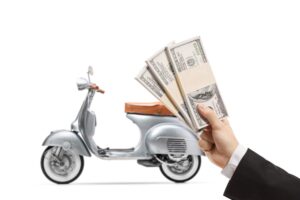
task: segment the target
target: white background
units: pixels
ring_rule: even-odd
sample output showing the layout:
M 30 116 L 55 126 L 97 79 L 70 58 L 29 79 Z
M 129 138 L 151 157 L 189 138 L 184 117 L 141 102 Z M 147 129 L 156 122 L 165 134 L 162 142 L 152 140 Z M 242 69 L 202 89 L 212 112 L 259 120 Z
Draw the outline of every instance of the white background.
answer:
M 86 76 L 87 66 L 93 65 L 95 73 L 93 80 L 108 92 L 104 95 L 96 95 L 93 106 L 98 118 L 96 141 L 100 147 L 133 147 L 138 141 L 138 130 L 124 115 L 124 101 L 141 101 L 150 102 L 156 100 L 133 78 L 144 65 L 144 60 L 168 43 L 174 40 L 178 42 L 196 36 L 200 35 L 208 58 L 213 70 L 230 116 L 230 121 L 236 135 L 240 142 L 296 176 L 300 176 L 299 118 L 300 108 L 300 61 L 299 56 L 300 36 L 299 22 L 300 16 L 298 1 L 213 1 L 186 0 L 182 1 L 135 1 L 131 0 L 89 1 L 0 1 L 0 68 L 1 102 L 0 106 L 1 128 L 1 157 L 0 166 L 1 188 L 0 199 L 8 198 L 79 199 L 88 198 L 107 199 L 181 199 L 185 198 L 206 199 L 227 199 L 222 196 L 228 180 L 220 174 L 220 169 L 210 163 L 206 158 L 202 158 L 202 166 L 197 176 L 186 184 L 174 184 L 165 179 L 157 168 L 147 168 L 137 165 L 135 161 L 103 161 L 94 157 L 85 159 L 85 168 L 80 178 L 73 184 L 62 186 L 51 183 L 43 175 L 40 168 L 40 157 L 44 149 L 41 144 L 50 131 L 63 128 L 68 129 L 70 123 L 74 118 L 86 93 L 77 91 L 75 82 L 78 77 Z

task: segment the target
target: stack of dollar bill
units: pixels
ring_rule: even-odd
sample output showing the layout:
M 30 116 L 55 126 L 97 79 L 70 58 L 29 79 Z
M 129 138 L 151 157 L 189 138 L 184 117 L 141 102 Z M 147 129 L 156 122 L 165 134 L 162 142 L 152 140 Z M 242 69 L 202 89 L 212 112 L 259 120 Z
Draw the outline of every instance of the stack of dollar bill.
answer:
M 161 102 L 177 117 L 188 125 L 193 131 L 198 131 L 207 126 L 208 126 L 207 121 L 200 116 L 197 110 L 197 105 L 200 103 L 205 105 L 214 110 L 219 118 L 223 118 L 227 116 L 227 112 L 217 87 L 215 79 L 205 54 L 199 36 L 179 43 L 172 43 L 158 52 L 146 61 L 146 65 L 138 75 L 136 79 Z

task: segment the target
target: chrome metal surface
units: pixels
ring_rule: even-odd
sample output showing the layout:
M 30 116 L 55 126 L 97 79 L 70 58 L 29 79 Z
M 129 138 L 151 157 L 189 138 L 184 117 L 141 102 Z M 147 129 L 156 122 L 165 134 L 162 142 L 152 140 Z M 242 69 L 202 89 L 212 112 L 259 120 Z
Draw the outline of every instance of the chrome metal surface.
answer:
M 45 146 L 58 146 L 73 151 L 78 154 L 80 155 L 87 156 L 91 156 L 91 155 L 82 139 L 75 133 L 70 131 L 64 130 L 59 130 L 51 132 L 51 133 L 45 140 L 42 145 Z M 68 147 L 66 148 L 66 144 Z
M 163 123 L 153 127 L 149 131 L 146 138 L 146 142 L 147 148 L 151 154 L 177 154 L 198 155 L 203 155 L 203 153 L 200 149 L 198 145 L 198 139 L 195 133 L 184 125 L 181 123 L 176 122 L 172 123 Z
M 78 79 L 77 82 L 77 86 L 78 90 L 83 90 L 88 88 L 90 84 L 89 80 L 88 80 L 85 78 L 82 77 Z

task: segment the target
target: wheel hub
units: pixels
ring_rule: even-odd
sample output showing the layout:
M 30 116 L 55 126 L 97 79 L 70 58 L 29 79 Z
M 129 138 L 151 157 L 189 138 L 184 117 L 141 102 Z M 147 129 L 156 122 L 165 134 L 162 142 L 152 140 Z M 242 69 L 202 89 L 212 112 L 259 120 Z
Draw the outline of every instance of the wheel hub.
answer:
M 51 159 L 54 159 L 50 161 L 50 167 L 53 172 L 58 175 L 65 176 L 67 176 L 74 168 L 75 163 L 76 162 L 72 161 L 72 156 L 70 154 L 66 153 L 65 153 L 62 158 L 62 159 L 58 161 L 55 157 L 55 155 L 53 155 Z
M 191 158 L 188 157 L 184 160 L 182 160 L 171 166 L 168 166 L 168 167 L 173 173 L 178 174 L 182 174 L 186 173 L 190 170 L 192 165 L 192 161 Z

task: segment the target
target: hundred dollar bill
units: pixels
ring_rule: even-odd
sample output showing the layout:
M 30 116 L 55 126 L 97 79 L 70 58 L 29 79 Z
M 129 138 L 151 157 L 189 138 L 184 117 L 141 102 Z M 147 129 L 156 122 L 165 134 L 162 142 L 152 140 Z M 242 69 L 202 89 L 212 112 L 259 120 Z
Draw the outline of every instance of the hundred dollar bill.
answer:
M 150 70 L 170 100 L 190 127 L 193 127 L 191 119 L 189 115 L 183 98 L 179 89 L 178 85 L 176 81 L 175 75 L 172 69 L 171 64 L 168 58 L 167 53 L 165 48 L 158 52 L 153 56 L 146 61 L 147 64 Z
M 222 118 L 228 115 L 224 104 L 219 92 L 214 76 L 205 54 L 199 37 L 198 37 L 180 43 L 169 46 L 167 49 L 168 54 L 174 70 L 176 79 L 178 83 L 181 93 L 184 99 L 190 116 L 193 123 L 194 127 L 198 130 L 208 125 L 206 121 L 200 116 L 197 110 L 197 104 L 201 103 L 213 109 L 217 113 L 218 118 Z
M 182 117 L 178 111 L 169 99 L 163 90 L 157 82 L 155 78 L 149 70 L 147 66 L 145 66 L 137 76 L 135 79 L 140 83 L 153 95 L 162 103 L 166 106 L 166 108 L 170 111 L 178 118 L 182 121 L 185 122 L 185 121 Z

